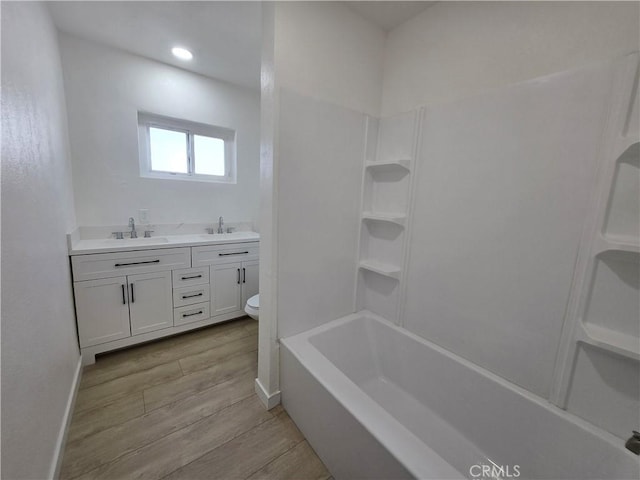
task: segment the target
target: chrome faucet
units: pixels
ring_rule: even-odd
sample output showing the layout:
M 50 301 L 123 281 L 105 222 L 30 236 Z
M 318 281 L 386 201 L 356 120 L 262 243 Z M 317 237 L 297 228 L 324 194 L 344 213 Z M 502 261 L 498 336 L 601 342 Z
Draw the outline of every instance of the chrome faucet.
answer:
M 224 233 L 224 229 L 223 227 L 224 225 L 222 216 L 219 217 L 217 233 L 220 234 Z
M 625 445 L 626 448 L 637 455 L 640 455 L 640 432 L 636 431 L 632 431 L 633 435 L 627 441 Z
M 133 217 L 130 217 L 129 220 L 128 226 L 131 230 L 130 233 L 130 237 L 133 238 L 137 238 L 137 233 L 135 229 L 135 222 Z

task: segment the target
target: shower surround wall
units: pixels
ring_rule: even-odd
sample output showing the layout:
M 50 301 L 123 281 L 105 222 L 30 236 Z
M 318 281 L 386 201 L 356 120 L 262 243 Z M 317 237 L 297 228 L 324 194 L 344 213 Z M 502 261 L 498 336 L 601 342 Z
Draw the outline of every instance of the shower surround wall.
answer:
M 620 117 L 630 116 L 627 131 L 637 133 L 638 107 L 631 111 L 633 81 L 637 60 L 623 55 L 638 49 L 640 9 L 638 3 L 610 2 L 545 3 L 541 2 L 440 2 L 390 32 L 385 45 L 385 68 L 381 107 L 382 119 L 425 105 L 419 162 L 415 189 L 412 244 L 406 296 L 400 305 L 404 327 L 429 339 L 625 439 L 638 425 L 638 362 L 628 350 L 622 355 L 586 344 L 595 342 L 571 331 L 579 318 L 587 323 L 583 309 L 591 302 L 591 322 L 603 322 L 602 308 L 618 311 L 616 330 L 630 335 L 618 341 L 638 346 L 637 255 L 626 253 L 622 262 L 607 257 L 595 269 L 580 272 L 583 245 L 589 251 L 592 238 L 581 238 L 585 224 L 606 220 L 593 218 L 597 208 L 608 208 L 610 191 L 627 192 L 612 194 L 611 205 L 622 204 L 613 227 L 600 224 L 593 229 L 611 229 L 638 237 L 637 217 L 626 198 L 637 199 L 637 153 L 614 152 L 611 144 L 633 145 L 633 138 L 625 138 Z M 547 119 L 540 105 L 528 105 L 527 96 L 544 90 L 545 83 L 559 87 L 573 75 L 577 84 L 563 102 L 598 76 L 610 76 L 606 89 L 601 81 L 597 100 L 588 92 L 575 104 L 584 109 L 590 103 L 592 116 L 558 126 L 544 138 L 552 138 L 566 127 L 571 134 L 579 124 L 595 133 L 591 151 L 584 141 L 567 142 L 563 155 L 556 154 L 543 171 L 538 161 L 528 167 L 520 162 L 534 150 L 520 143 L 527 138 L 505 135 L 502 148 L 481 167 L 468 159 L 486 153 L 492 125 L 508 132 L 537 109 L 540 120 L 529 131 L 549 129 L 561 116 L 578 113 L 560 109 Z M 524 200 L 533 193 L 541 205 L 553 194 L 559 198 L 535 229 L 533 211 Z M 521 111 L 500 102 L 501 92 L 520 100 Z M 577 217 L 557 224 L 562 209 L 573 208 Z M 557 282 L 559 289 L 553 293 L 530 273 L 536 272 L 548 283 Z M 498 169 L 498 157 L 511 148 L 513 156 Z M 503 308 L 518 302 L 524 308 L 507 315 Z M 429 262 L 422 263 L 420 252 L 427 248 L 433 253 Z M 528 193 L 547 171 L 556 174 Z M 602 169 L 610 174 L 627 179 L 602 178 Z M 601 108 L 615 110 L 606 121 Z M 538 293 L 547 295 L 548 303 L 541 306 Z M 513 214 L 497 217 L 496 212 L 508 212 L 513 204 Z M 564 195 L 555 189 L 565 179 Z M 497 300 L 510 290 L 507 303 Z M 538 77 L 542 78 L 510 87 L 515 83 Z M 628 219 L 623 227 L 615 224 L 622 218 Z M 504 124 L 491 122 L 498 119 L 502 111 Z M 469 55 L 469 45 L 474 45 L 474 56 Z M 502 282 L 504 289 L 490 290 Z M 549 254 L 540 254 L 546 243 Z M 563 259 L 558 246 L 565 245 Z M 603 138 L 609 134 L 617 143 Z M 535 146 L 541 154 L 543 145 Z

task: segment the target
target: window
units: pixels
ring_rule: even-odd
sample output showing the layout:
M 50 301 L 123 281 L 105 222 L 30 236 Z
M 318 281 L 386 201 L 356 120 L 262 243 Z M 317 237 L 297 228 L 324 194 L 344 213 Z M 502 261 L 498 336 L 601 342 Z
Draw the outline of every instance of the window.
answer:
M 138 113 L 140 156 L 140 176 L 148 178 L 154 178 L 228 183 L 236 183 L 235 130 L 144 113 Z

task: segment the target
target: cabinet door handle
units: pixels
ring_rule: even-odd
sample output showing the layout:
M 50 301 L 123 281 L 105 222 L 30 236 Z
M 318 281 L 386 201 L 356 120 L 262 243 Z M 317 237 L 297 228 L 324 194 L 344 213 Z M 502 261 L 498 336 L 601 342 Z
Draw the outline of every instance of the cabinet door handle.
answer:
M 123 284 L 121 285 L 122 289 L 122 301 L 123 305 L 126 305 L 125 290 L 125 285 Z
M 202 278 L 203 275 L 201 274 L 197 275 L 191 276 L 185 276 L 181 277 L 181 280 L 186 280 L 191 279 Z
M 190 295 L 184 295 L 183 294 L 182 299 L 192 298 L 196 297 L 203 296 L 203 293 L 201 292 L 196 294 Z
M 238 276 L 237 280 L 237 284 L 240 284 L 240 270 L 238 267 L 237 272 Z
M 246 270 L 245 268 L 241 269 L 243 270 L 243 280 L 242 282 L 243 284 L 246 283 Z
M 245 252 L 241 252 L 225 253 L 221 253 L 217 254 L 220 256 L 224 256 L 241 255 L 250 253 L 247 251 L 243 251 Z
M 135 284 L 131 283 L 131 303 L 135 303 L 134 290 L 134 285 Z
M 203 314 L 203 310 L 194 313 L 184 314 L 182 314 L 182 316 L 183 318 L 198 315 Z
M 160 259 L 155 259 L 157 260 L 145 261 L 138 262 L 122 263 L 117 263 L 113 266 L 118 267 L 137 265 L 145 264 L 160 263 Z

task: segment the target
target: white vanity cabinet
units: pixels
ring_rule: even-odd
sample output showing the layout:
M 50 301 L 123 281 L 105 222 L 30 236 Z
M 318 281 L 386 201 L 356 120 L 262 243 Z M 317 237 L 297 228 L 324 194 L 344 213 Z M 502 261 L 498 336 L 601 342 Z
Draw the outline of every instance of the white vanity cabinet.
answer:
M 137 335 L 173 326 L 172 303 L 171 271 L 162 271 L 152 273 L 132 275 L 127 276 L 129 300 L 131 335 Z
M 259 241 L 252 241 L 191 246 L 183 245 L 177 248 L 151 248 L 103 253 L 71 253 L 71 261 L 79 339 L 84 364 L 93 363 L 97 354 L 243 316 L 245 303 L 249 297 L 258 293 L 258 257 Z
M 85 347 L 104 343 L 125 338 L 131 336 L 128 301 L 128 290 L 126 276 L 112 278 L 75 282 L 74 289 L 76 312 L 78 319 L 78 330 L 80 346 Z
M 246 261 L 242 263 L 242 309 L 247 304 L 248 299 L 259 293 L 259 260 L 253 260 L 251 261 Z
M 80 344 L 81 348 L 98 345 L 132 336 L 144 334 L 173 326 L 171 271 L 173 267 L 186 267 L 190 265 L 190 248 L 139 251 L 73 256 L 72 265 L 74 280 L 74 291 Z
M 241 299 L 241 271 L 240 269 L 241 263 L 234 263 L 230 264 L 215 265 L 211 266 L 212 292 L 212 315 L 220 315 L 237 311 L 242 310 Z
M 192 248 L 193 267 L 210 265 L 211 293 L 211 313 L 212 317 L 243 312 L 247 299 L 258 293 L 258 275 L 259 271 L 258 250 L 258 242 L 248 242 L 231 245 L 217 245 L 197 247 Z
M 104 279 L 75 282 L 74 287 L 80 346 L 87 347 L 173 326 L 171 296 L 171 281 L 170 272 L 156 272 L 152 273 L 124 276 Z
M 243 310 L 246 303 L 249 298 L 258 293 L 258 268 L 259 262 L 256 260 L 228 264 L 214 265 L 211 266 L 212 289 L 212 315 L 214 316 Z

